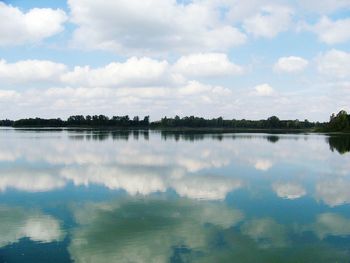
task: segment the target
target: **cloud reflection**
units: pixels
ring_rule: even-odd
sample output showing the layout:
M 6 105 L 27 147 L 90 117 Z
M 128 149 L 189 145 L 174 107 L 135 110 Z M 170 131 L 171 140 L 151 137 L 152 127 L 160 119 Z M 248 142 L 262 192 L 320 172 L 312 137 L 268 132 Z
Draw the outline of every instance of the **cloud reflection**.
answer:
M 64 233 L 61 229 L 59 221 L 50 215 L 46 215 L 40 212 L 34 212 L 20 208 L 16 208 L 3 206 L 0 206 L 0 247 L 1 247 L 17 242 L 22 238 L 28 238 L 32 240 L 32 241 L 46 243 L 50 242 L 59 241 L 64 238 Z
M 242 181 L 229 177 L 210 175 L 187 175 L 181 172 L 177 174 L 171 173 L 177 171 L 168 170 L 146 169 L 148 168 L 139 169 L 132 167 L 117 167 L 113 166 L 107 167 L 100 167 L 90 166 L 85 169 L 81 168 L 69 168 L 62 170 L 61 176 L 66 179 L 73 181 L 75 185 L 82 185 L 97 184 L 102 185 L 110 189 L 120 189 L 124 190 L 131 195 L 138 195 L 136 194 L 147 195 L 156 192 L 164 192 L 168 189 L 173 189 L 181 196 L 195 199 L 212 200 L 217 200 L 224 199 L 228 193 L 239 188 L 243 185 Z
M 273 162 L 271 160 L 265 159 L 259 159 L 254 162 L 254 166 L 257 170 L 266 171 L 270 169 L 273 165 Z
M 278 196 L 285 199 L 296 199 L 301 197 L 305 195 L 306 193 L 306 189 L 305 191 L 304 187 L 299 184 L 290 182 L 286 182 L 288 183 L 273 183 L 272 187 L 275 192 L 277 195 Z
M 323 240 L 327 239 L 329 237 L 333 237 L 346 238 L 350 237 L 350 219 L 340 214 L 332 212 L 325 212 L 327 213 L 322 213 L 315 216 L 315 221 L 311 224 L 299 226 L 298 229 L 302 232 L 308 232 L 312 231 L 316 235 L 318 239 Z
M 287 245 L 288 240 L 287 239 L 287 234 L 286 230 L 283 225 L 279 224 L 272 219 L 268 218 L 264 218 L 260 219 L 254 219 L 246 222 L 242 225 L 241 230 L 243 234 L 248 236 L 257 242 L 261 248 L 279 247 L 283 247 Z
M 71 183 L 86 186 L 93 184 L 100 185 L 110 189 L 121 189 L 132 195 L 148 195 L 155 192 L 164 192 L 171 188 L 181 196 L 195 199 L 216 200 L 223 200 L 229 192 L 248 184 L 254 192 L 256 176 L 262 175 L 255 170 L 263 171 L 263 179 L 272 185 L 272 189 L 280 198 L 295 199 L 307 194 L 302 186 L 291 182 L 305 180 L 298 175 L 305 173 L 308 180 L 314 184 L 316 193 L 307 192 L 330 206 L 350 203 L 350 198 L 347 192 L 349 171 L 350 155 L 341 155 L 331 152 L 324 136 L 314 135 L 281 135 L 213 133 L 184 133 L 133 131 L 102 131 L 80 130 L 47 131 L 38 133 L 34 130 L 10 130 L 5 133 L 8 140 L 0 139 L 0 191 L 11 189 L 29 192 L 41 192 L 59 189 Z M 273 183 L 279 180 L 276 171 L 285 173 L 289 183 Z
M 72 259 L 76 262 L 168 262 L 175 249 L 185 247 L 194 251 L 200 251 L 206 248 L 214 237 L 215 232 L 226 229 L 239 223 L 243 219 L 243 215 L 239 210 L 230 209 L 224 205 L 216 203 L 194 202 L 187 200 L 176 200 L 144 199 L 140 200 L 134 199 L 129 199 L 110 203 L 88 204 L 84 208 L 75 210 L 75 216 L 78 226 L 74 231 L 69 249 Z
M 350 181 L 346 180 L 342 178 L 335 178 L 332 180 L 325 180 L 317 183 L 316 188 L 316 197 L 321 200 L 328 205 L 332 207 L 344 204 L 349 204 L 350 202 Z
M 0 170 L 0 192 L 3 192 L 9 189 L 14 189 L 19 191 L 34 192 L 44 192 L 53 190 L 64 187 L 66 183 L 64 179 L 60 178 L 51 171 L 51 172 L 40 169 L 32 169 L 17 168 L 9 170 Z

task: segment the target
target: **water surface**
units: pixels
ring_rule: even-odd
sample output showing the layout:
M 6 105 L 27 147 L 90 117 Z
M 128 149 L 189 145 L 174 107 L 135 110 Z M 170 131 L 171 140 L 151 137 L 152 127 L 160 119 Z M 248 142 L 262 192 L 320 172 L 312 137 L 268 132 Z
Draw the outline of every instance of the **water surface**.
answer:
M 333 136 L 310 134 L 254 134 L 136 131 L 63 130 L 57 129 L 34 130 L 0 129 L 0 262 L 253 262 L 350 262 L 350 136 Z

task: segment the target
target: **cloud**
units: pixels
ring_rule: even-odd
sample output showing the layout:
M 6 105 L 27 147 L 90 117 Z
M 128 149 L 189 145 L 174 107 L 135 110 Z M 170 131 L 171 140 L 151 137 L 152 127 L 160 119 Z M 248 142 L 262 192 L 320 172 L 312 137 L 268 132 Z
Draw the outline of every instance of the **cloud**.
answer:
M 334 49 L 331 50 L 326 52 L 322 54 L 318 57 L 317 64 L 318 71 L 323 74 L 331 77 L 338 78 L 345 78 L 350 76 L 350 53 Z
M 195 95 L 208 93 L 213 93 L 213 95 L 219 95 L 219 96 L 223 95 L 227 95 L 231 93 L 230 89 L 218 86 L 205 85 L 197 81 L 191 81 L 186 85 L 184 86 L 179 88 L 178 93 L 181 95 L 186 95 L 184 96 L 191 95 Z
M 150 86 L 146 87 L 134 86 L 126 87 L 122 86 L 114 87 L 87 87 L 59 86 L 48 88 L 33 88 L 26 90 L 12 91 L 8 89 L 4 92 L 0 92 L 0 111 L 3 117 L 15 119 L 35 116 L 48 118 L 57 116 L 63 118 L 77 114 L 92 115 L 90 114 L 121 115 L 138 116 L 150 115 L 153 121 L 162 117 L 180 115 L 180 116 L 193 115 L 211 118 L 222 116 L 229 119 L 233 118 L 240 118 L 259 119 L 274 115 L 278 112 L 278 116 L 283 119 L 291 119 L 328 120 L 329 113 L 334 111 L 335 107 L 340 109 L 345 108 L 349 99 L 348 85 L 337 83 L 331 86 L 325 82 L 304 91 L 282 92 L 275 90 L 267 84 L 270 88 L 260 88 L 256 90 L 252 88 L 240 89 L 208 84 L 196 81 L 185 81 L 185 83 L 174 83 L 170 85 Z M 322 88 L 324 93 L 316 95 L 314 94 Z
M 34 241 L 43 243 L 47 243 L 56 241 L 60 241 L 64 238 L 64 234 L 61 228 L 59 221 L 50 215 L 46 215 L 40 212 L 28 211 L 22 208 L 11 207 L 4 206 L 0 206 L 0 248 L 10 244 L 18 242 L 22 238 L 28 238 Z
M 74 33 L 73 45 L 78 46 L 83 46 L 87 48 L 109 50 L 118 53 L 129 54 L 159 54 L 172 52 L 181 53 L 226 50 L 233 46 L 243 44 L 246 40 L 246 36 L 236 28 L 222 21 L 219 11 L 211 8 L 204 3 L 196 2 L 181 4 L 171 0 L 165 0 L 160 3 L 154 0 L 140 1 L 135 0 L 100 2 L 95 1 L 69 0 L 68 3 L 71 10 L 71 21 L 76 24 L 77 28 Z
M 63 24 L 67 19 L 65 12 L 59 9 L 41 8 L 34 8 L 25 13 L 24 13 L 18 8 L 8 5 L 3 2 L 0 2 L 0 46 L 15 45 L 19 45 L 29 43 L 37 43 L 44 39 L 52 36 L 62 31 L 63 31 Z
M 154 118 L 167 114 L 181 114 L 181 110 L 186 114 L 192 114 L 201 115 L 200 110 L 205 108 L 204 105 L 215 108 L 216 111 L 225 105 L 224 101 L 229 99 L 228 96 L 232 94 L 230 89 L 219 86 L 206 85 L 197 81 L 188 81 L 181 85 L 177 85 L 165 87 L 161 86 L 139 87 L 124 87 L 122 86 L 114 88 L 106 87 L 59 87 L 44 89 L 37 88 L 33 89 L 15 92 L 1 92 L 3 102 L 0 107 L 5 112 L 9 110 L 8 105 L 11 105 L 11 113 L 16 112 L 20 115 L 31 116 L 39 114 L 41 117 L 43 113 L 49 117 L 56 116 L 69 116 L 77 113 L 76 108 L 82 114 L 94 114 L 98 113 L 110 115 L 118 108 L 118 114 L 141 115 L 150 115 Z M 13 99 L 16 99 L 17 104 L 13 104 Z M 5 116 L 11 119 L 11 114 Z
M 158 113 L 164 112 L 164 108 L 174 106 L 180 109 L 188 109 L 193 115 L 193 110 L 198 111 L 198 105 L 210 105 L 219 107 L 225 105 L 221 102 L 233 93 L 231 89 L 221 86 L 202 83 L 196 80 L 188 79 L 184 72 L 180 73 L 176 71 L 174 66 L 169 64 L 166 60 L 159 60 L 146 57 L 132 57 L 123 62 L 113 62 L 101 67 L 93 68 L 89 66 L 77 66 L 72 69 L 63 64 L 45 60 L 25 60 L 9 63 L 4 60 L 0 60 L 0 80 L 7 89 L 0 90 L 0 107 L 7 118 L 11 118 L 6 112 L 15 112 L 28 113 L 34 110 L 47 113 L 51 112 L 56 116 L 64 111 L 69 115 L 75 114 L 78 107 L 81 113 L 90 114 L 97 112 L 104 113 L 114 111 L 116 106 L 120 109 L 124 109 L 126 114 L 150 115 L 156 107 Z M 221 70 L 235 70 L 235 65 L 226 60 L 227 56 L 223 55 L 224 63 L 228 63 Z M 209 73 L 208 67 L 202 75 L 216 73 Z M 126 112 L 132 109 L 135 113 Z M 27 88 L 22 88 L 24 83 Z M 203 58 L 208 55 L 203 54 Z M 158 107 L 162 108 L 161 112 Z
M 273 189 L 279 197 L 286 199 L 297 199 L 305 195 L 306 195 L 306 191 L 302 185 L 295 183 L 273 183 L 272 187 Z
M 28 82 L 33 82 L 36 84 L 43 81 L 47 81 L 51 82 L 58 81 L 60 77 L 68 68 L 63 64 L 45 60 L 24 60 L 13 63 L 9 63 L 4 60 L 0 60 L 0 79 L 2 83 L 19 84 L 28 84 Z
M 133 86 L 138 85 L 140 86 L 155 85 L 165 80 L 168 68 L 168 63 L 165 61 L 160 61 L 144 57 L 140 58 L 132 57 L 123 62 L 114 62 L 100 68 L 92 69 L 88 66 L 82 67 L 76 66 L 74 70 L 62 75 L 62 81 L 65 83 L 76 86 L 108 87 L 116 87 L 122 85 L 131 85 Z
M 72 68 L 66 65 L 52 61 L 40 60 L 25 60 L 9 63 L 1 59 L 0 66 L 0 80 L 4 84 L 0 93 L 0 110 L 5 118 L 18 118 L 38 116 L 43 117 L 57 116 L 64 118 L 70 115 L 77 114 L 77 108 L 81 114 L 94 114 L 99 113 L 111 115 L 118 109 L 118 114 L 139 115 L 150 115 L 155 119 L 168 115 L 201 115 L 207 117 L 213 117 L 222 116 L 226 118 L 232 118 L 231 112 L 235 112 L 235 118 L 264 118 L 278 113 L 281 118 L 298 118 L 319 119 L 329 115 L 334 109 L 334 105 L 346 105 L 347 90 L 342 88 L 344 94 L 339 94 L 332 91 L 332 96 L 326 96 L 330 89 L 326 83 L 322 83 L 324 93 L 315 96 L 316 84 L 307 91 L 277 92 L 268 83 L 257 85 L 254 89 L 244 88 L 234 84 L 228 84 L 224 74 L 234 64 L 228 60 L 226 55 L 220 54 L 224 66 L 215 71 L 212 66 L 220 63 L 208 63 L 209 67 L 205 67 L 199 63 L 205 64 L 205 58 L 210 58 L 213 53 L 200 53 L 201 58 L 194 68 L 199 69 L 189 73 L 177 71 L 175 66 L 178 62 L 170 63 L 166 60 L 154 59 L 147 57 L 133 57 L 120 62 L 113 62 L 99 67 L 79 66 Z M 327 71 L 331 64 L 327 63 L 325 54 L 321 54 L 318 59 L 319 70 L 323 70 L 326 74 L 330 74 L 331 70 Z M 346 58 L 339 62 L 343 66 L 333 66 L 333 71 L 337 70 L 337 74 L 348 74 L 343 65 L 347 63 Z M 221 85 L 212 84 L 214 75 Z M 307 117 L 304 109 L 314 105 L 312 110 L 308 111 Z M 182 57 L 190 58 L 199 54 L 194 54 Z M 254 110 L 248 109 L 251 104 L 255 105 Z M 317 86 L 317 92 L 321 87 Z
M 271 38 L 275 37 L 279 33 L 288 30 L 290 26 L 291 22 L 291 18 L 293 14 L 293 10 L 291 8 L 283 6 L 266 6 L 261 8 L 260 12 L 251 17 L 243 20 L 243 27 L 245 31 L 251 34 L 256 37 L 260 37 Z
M 183 84 L 179 84 L 144 87 L 97 87 L 76 87 L 70 86 L 64 87 L 60 86 L 49 88 L 34 88 L 27 90 L 12 91 L 8 89 L 4 92 L 0 92 L 0 108 L 3 118 L 9 118 L 16 119 L 36 116 L 49 118 L 55 116 L 63 118 L 79 113 L 86 115 L 90 114 L 121 115 L 138 116 L 150 115 L 153 121 L 165 116 L 186 115 L 194 115 L 212 118 L 222 116 L 229 119 L 234 118 L 246 118 L 259 119 L 274 115 L 278 112 L 279 117 L 285 119 L 289 118 L 294 119 L 328 120 L 329 113 L 334 111 L 334 107 L 342 109 L 342 105 L 346 106 L 349 99 L 347 89 L 348 85 L 344 86 L 334 83 L 332 90 L 332 97 L 328 92 L 328 83 L 324 83 L 317 87 L 318 92 L 322 88 L 326 89 L 325 94 L 314 95 L 315 89 L 311 88 L 303 92 L 299 91 L 291 92 L 279 92 L 268 89 L 264 92 L 251 89 L 234 89 L 206 84 L 196 81 L 187 81 Z M 306 113 L 305 108 L 309 109 Z
M 16 99 L 20 97 L 20 93 L 17 92 L 13 90 L 0 90 L 0 102 L 6 102 L 10 103 L 14 101 Z
M 274 91 L 274 90 L 269 84 L 265 83 L 266 84 L 261 84 L 254 87 L 255 93 L 255 95 L 260 96 L 269 96 L 273 95 Z
M 174 65 L 173 70 L 185 76 L 192 77 L 211 77 L 232 75 L 243 74 L 243 68 L 237 65 L 230 62 L 226 54 L 222 53 L 198 53 L 180 57 Z
M 46 60 L 21 60 L 13 63 L 9 63 L 5 60 L 0 60 L 0 80 L 5 84 L 11 84 L 15 85 L 32 83 L 37 85 L 41 83 L 52 84 L 56 84 L 57 86 L 68 85 L 75 88 L 84 87 L 90 87 L 94 88 L 99 87 L 117 88 L 138 87 L 167 87 L 171 88 L 188 83 L 199 83 L 196 81 L 189 81 L 189 78 L 223 76 L 241 74 L 243 71 L 242 67 L 230 62 L 226 54 L 220 53 L 203 53 L 189 55 L 180 58 L 175 64 L 171 65 L 165 60 L 159 60 L 146 57 L 131 57 L 123 62 L 113 62 L 101 67 L 95 68 L 88 66 L 76 66 L 71 70 L 64 64 Z
M 100 67 L 80 66 L 71 69 L 63 64 L 44 60 L 24 60 L 10 63 L 2 60 L 0 64 L 0 79 L 4 86 L 0 92 L 1 108 L 4 118 L 19 118 L 33 116 L 49 117 L 58 116 L 63 118 L 76 113 L 77 108 L 81 114 L 93 114 L 97 112 L 111 116 L 117 107 L 119 114 L 140 115 L 150 115 L 154 118 L 159 118 L 165 115 L 200 115 L 212 117 L 222 116 L 228 118 L 232 118 L 231 112 L 235 112 L 235 118 L 262 118 L 280 112 L 279 116 L 290 116 L 297 118 L 319 119 L 333 111 L 334 103 L 340 107 L 346 104 L 346 89 L 342 89 L 345 94 L 329 96 L 323 94 L 315 96 L 315 89 L 310 87 L 309 96 L 305 97 L 305 91 L 285 92 L 277 92 L 267 83 L 256 86 L 255 90 L 247 89 L 234 85 L 228 89 L 227 84 L 221 85 L 214 85 L 210 79 L 203 79 L 199 80 L 175 71 L 175 63 L 171 64 L 165 60 L 153 59 L 146 57 L 133 57 L 121 62 L 114 62 Z M 317 61 L 319 65 L 319 70 L 323 70 L 324 74 L 331 74 L 327 69 L 332 64 L 327 64 L 325 53 L 321 54 Z M 312 105 L 318 105 L 306 117 L 304 108 Z M 344 71 L 342 75 L 347 74 L 343 67 L 334 63 L 333 69 Z M 247 105 L 255 104 L 255 110 L 247 110 Z M 210 71 L 206 70 L 196 72 L 205 76 Z M 329 88 L 323 82 L 323 89 L 326 93 Z M 320 106 L 316 102 L 321 100 L 325 103 Z M 268 101 L 260 96 L 269 96 Z M 340 62 L 346 64 L 346 57 Z M 274 104 L 268 102 L 273 100 Z
M 308 10 L 306 11 L 316 12 L 322 14 L 329 14 L 339 10 L 350 9 L 350 1 L 348 0 L 324 0 L 320 1 L 316 0 L 310 0 L 306 1 L 302 0 L 298 0 L 298 5 L 302 6 L 300 7 L 302 8 Z
M 330 19 L 326 16 L 323 16 L 316 24 L 312 25 L 306 24 L 301 27 L 302 29 L 310 31 L 315 33 L 320 41 L 330 45 L 349 42 L 350 38 L 350 33 L 348 29 L 350 26 L 350 18 L 343 19 L 339 19 L 334 21 Z
M 307 66 L 308 65 L 308 61 L 300 57 L 291 56 L 287 57 L 280 57 L 274 66 L 274 70 L 277 72 L 284 72 L 291 73 L 303 71 Z

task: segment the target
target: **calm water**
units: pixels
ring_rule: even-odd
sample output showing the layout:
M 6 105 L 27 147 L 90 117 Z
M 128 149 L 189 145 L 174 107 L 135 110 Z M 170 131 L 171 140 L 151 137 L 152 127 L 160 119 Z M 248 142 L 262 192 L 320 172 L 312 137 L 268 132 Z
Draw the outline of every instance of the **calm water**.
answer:
M 0 262 L 223 262 L 350 262 L 350 152 L 350 138 L 342 136 L 330 137 L 323 135 L 293 135 L 194 133 L 166 133 L 141 131 L 121 132 L 70 130 L 22 130 L 0 129 Z

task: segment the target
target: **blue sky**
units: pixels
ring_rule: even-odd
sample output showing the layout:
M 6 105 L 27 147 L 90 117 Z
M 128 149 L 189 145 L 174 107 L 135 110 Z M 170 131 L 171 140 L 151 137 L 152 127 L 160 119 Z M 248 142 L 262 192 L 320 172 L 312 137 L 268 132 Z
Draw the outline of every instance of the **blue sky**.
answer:
M 341 109 L 350 110 L 350 0 L 303 1 L 263 0 L 240 1 L 236 0 L 196 0 L 192 1 L 152 0 L 139 1 L 135 0 L 102 1 L 84 0 L 34 1 L 15 0 L 0 2 L 0 45 L 0 118 L 45 117 L 66 117 L 73 114 L 140 115 L 150 115 L 153 120 L 163 116 L 186 115 L 199 115 L 207 117 L 214 117 L 259 119 L 274 115 L 287 119 L 327 120 L 330 114 Z

